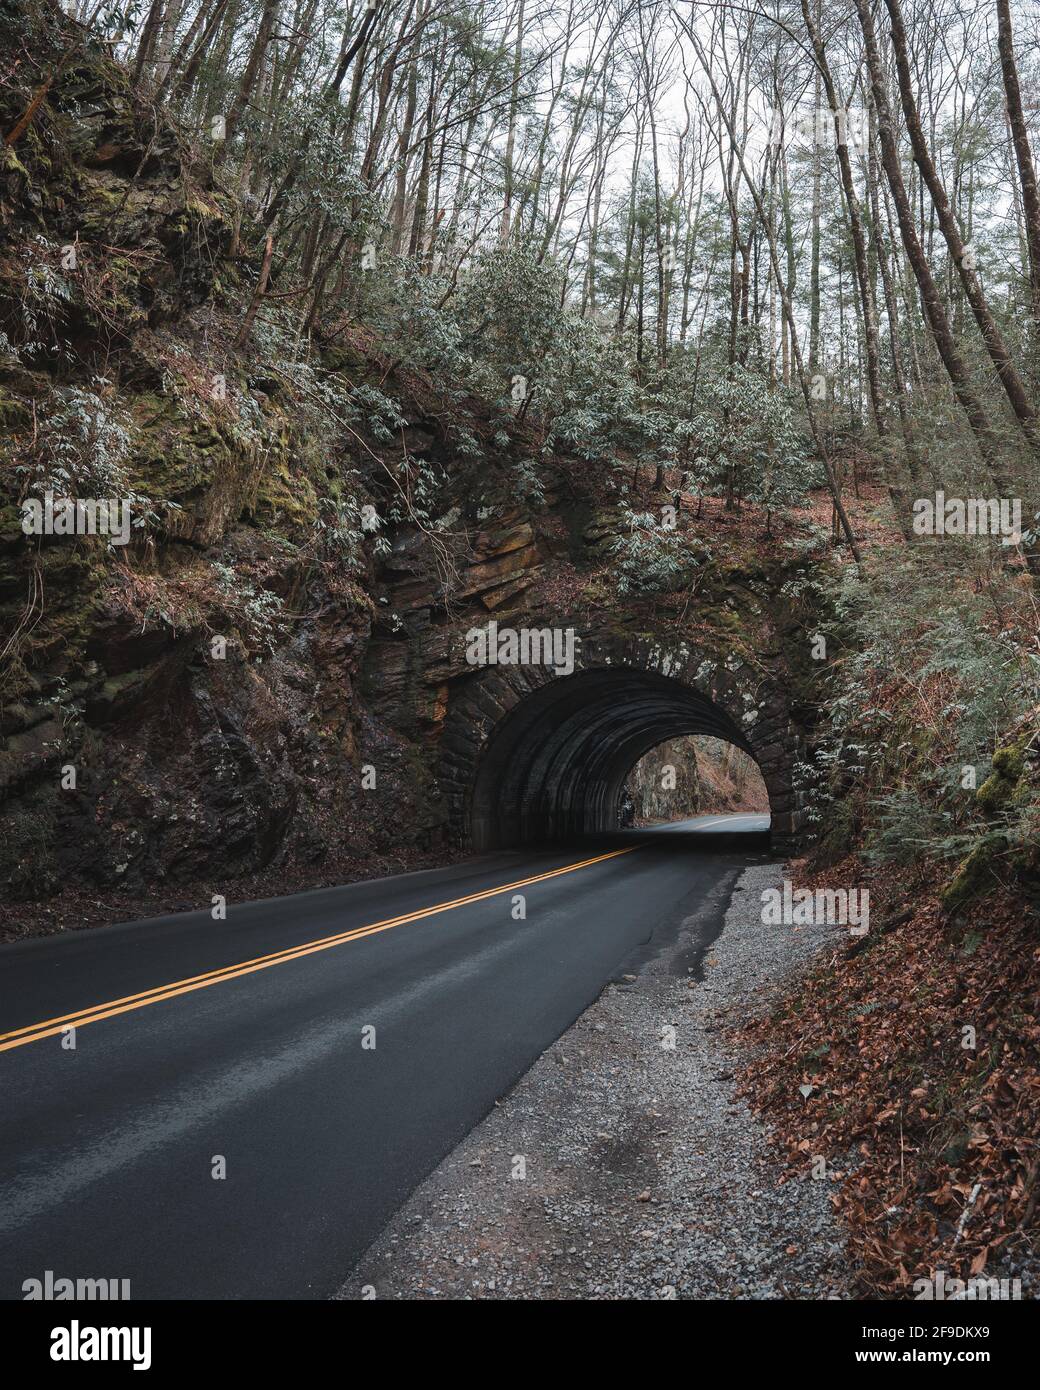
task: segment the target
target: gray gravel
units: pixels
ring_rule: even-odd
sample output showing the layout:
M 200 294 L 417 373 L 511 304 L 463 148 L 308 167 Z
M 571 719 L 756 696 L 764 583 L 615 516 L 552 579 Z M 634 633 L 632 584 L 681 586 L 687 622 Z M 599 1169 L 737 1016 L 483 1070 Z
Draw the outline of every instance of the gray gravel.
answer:
M 761 890 L 781 883 L 781 866 L 768 864 L 744 871 L 728 908 L 723 932 L 709 949 L 699 981 L 687 965 L 705 927 L 688 918 L 675 945 L 633 975 L 613 983 L 413 1195 L 345 1283 L 338 1298 L 604 1298 L 847 1298 L 850 1273 L 830 1204 L 828 1179 L 780 1182 L 780 1170 L 762 1127 L 733 1095 L 735 1058 L 725 1040 L 725 1029 L 764 1006 L 769 994 L 821 949 L 835 927 L 771 928 L 760 923 Z

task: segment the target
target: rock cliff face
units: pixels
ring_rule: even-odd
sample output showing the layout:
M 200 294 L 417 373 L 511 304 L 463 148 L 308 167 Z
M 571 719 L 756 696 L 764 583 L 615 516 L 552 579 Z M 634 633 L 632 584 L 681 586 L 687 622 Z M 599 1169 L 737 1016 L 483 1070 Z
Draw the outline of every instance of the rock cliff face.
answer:
M 669 821 L 710 813 L 749 812 L 765 813 L 769 811 L 768 796 L 755 762 L 745 753 L 731 744 L 704 737 L 687 737 L 666 742 L 644 755 L 626 779 L 626 787 L 632 797 L 636 821 L 653 822 Z
M 728 730 L 762 765 L 779 833 L 796 837 L 802 820 L 790 772 L 812 721 L 804 614 L 783 586 L 806 567 L 787 553 L 728 546 L 703 559 L 690 590 L 619 602 L 611 547 L 624 528 L 605 483 L 573 459 L 545 455 L 535 429 L 389 365 L 351 324 L 314 343 L 308 360 L 275 341 L 277 317 L 240 349 L 236 340 L 251 280 L 229 250 L 235 210 L 195 152 L 128 88 L 124 73 L 77 32 L 71 58 L 68 27 L 27 36 L 19 16 L 0 10 L 0 39 L 16 52 L 31 39 L 55 76 L 36 119 L 0 169 L 0 417 L 4 421 L 0 524 L 0 890 L 10 901 L 39 902 L 63 891 L 192 905 L 240 880 L 254 893 L 391 868 L 474 843 L 474 797 L 484 825 L 500 779 L 525 769 L 505 829 L 575 829 L 575 797 L 602 810 L 650 738 Z M 467 633 L 492 621 L 512 629 L 570 629 L 580 640 L 576 689 L 546 666 L 477 668 L 467 658 Z M 49 489 L 72 496 L 130 497 L 136 526 L 125 548 L 100 535 L 23 535 L 21 502 Z M 14 81 L 0 90 L 0 121 L 10 130 L 32 93 Z M 439 526 L 411 505 L 413 488 L 435 477 Z M 573 782 L 576 753 L 591 761 L 611 754 L 595 786 Z M 377 428 L 367 402 L 391 400 L 400 417 L 392 431 Z M 598 673 L 632 668 L 643 684 L 607 688 Z M 516 471 L 538 476 L 537 503 L 520 501 Z M 541 768 L 535 733 L 557 759 L 560 776 Z M 479 445 L 459 459 L 460 430 Z M 573 724 L 585 742 L 560 742 Z

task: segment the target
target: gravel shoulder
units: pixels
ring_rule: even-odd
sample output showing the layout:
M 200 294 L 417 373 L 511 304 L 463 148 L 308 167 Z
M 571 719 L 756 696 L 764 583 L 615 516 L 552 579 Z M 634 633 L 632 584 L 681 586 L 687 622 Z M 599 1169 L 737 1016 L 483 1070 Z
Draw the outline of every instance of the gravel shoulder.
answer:
M 638 970 L 612 984 L 412 1195 L 345 1282 L 337 1298 L 439 1299 L 818 1299 L 850 1297 L 851 1275 L 824 1181 L 782 1179 L 765 1131 L 733 1091 L 737 1056 L 726 1039 L 727 1030 L 764 1005 L 839 930 L 832 927 L 772 928 L 760 922 L 761 891 L 781 884 L 780 864 L 745 869 L 733 893 L 722 929 L 699 968 L 690 966 L 705 938 L 707 908 L 684 922 L 676 942 Z

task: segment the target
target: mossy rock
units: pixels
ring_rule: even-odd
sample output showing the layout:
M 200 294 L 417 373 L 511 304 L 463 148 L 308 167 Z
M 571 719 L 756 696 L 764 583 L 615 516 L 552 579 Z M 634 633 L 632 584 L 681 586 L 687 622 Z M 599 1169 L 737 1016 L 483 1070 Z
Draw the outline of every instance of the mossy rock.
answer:
M 328 370 L 340 373 L 352 381 L 362 380 L 371 367 L 361 353 L 345 344 L 337 346 L 327 346 L 322 349 L 321 356 L 322 363 Z
M 971 902 L 992 888 L 996 882 L 995 865 L 1000 855 L 1006 848 L 1006 842 L 1001 835 L 983 838 L 961 863 L 955 876 L 942 892 L 940 898 L 941 907 L 949 916 L 956 916 Z
M 161 500 L 182 502 L 212 484 L 220 473 L 234 464 L 234 452 L 217 429 L 205 421 L 192 421 L 181 414 L 175 403 L 147 397 L 142 399 L 159 406 L 159 417 L 139 430 L 131 470 L 133 486 L 146 495 Z
M 1028 792 L 1024 779 L 1025 761 L 1022 746 L 1012 746 L 999 749 L 993 756 L 991 774 L 976 791 L 976 802 L 982 811 L 990 816 L 1009 810 L 1022 803 Z
M 312 525 L 318 516 L 318 496 L 309 478 L 294 474 L 285 455 L 280 455 L 264 468 L 250 511 L 257 523 L 266 529 L 295 531 Z

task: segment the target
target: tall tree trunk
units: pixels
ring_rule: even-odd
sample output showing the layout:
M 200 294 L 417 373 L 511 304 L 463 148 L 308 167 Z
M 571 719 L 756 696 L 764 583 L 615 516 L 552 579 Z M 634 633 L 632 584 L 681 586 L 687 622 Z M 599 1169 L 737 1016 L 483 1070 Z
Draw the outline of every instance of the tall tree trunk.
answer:
M 971 386 L 968 370 L 957 349 L 943 305 L 925 256 L 902 175 L 882 66 L 868 0 L 854 0 L 863 33 L 877 119 L 883 167 L 890 186 L 905 251 L 919 288 L 923 311 L 955 393 L 973 431 L 980 453 L 990 470 L 999 469 L 999 445 L 985 412 Z
M 152 59 L 163 15 L 164 0 L 152 0 L 141 32 L 134 63 L 133 74 L 135 82 L 140 82 L 144 76 Z
M 880 274 L 888 321 L 893 390 L 896 398 L 904 444 L 904 459 L 913 484 L 920 491 L 923 478 L 912 418 L 908 406 L 906 377 L 903 363 L 898 306 L 893 277 L 883 236 L 878 188 L 876 150 L 876 115 L 871 101 L 868 137 L 868 193 L 870 202 L 875 260 Z
M 189 57 L 182 75 L 174 79 L 181 63 L 187 55 L 187 48 L 184 55 L 178 55 L 167 76 L 167 83 L 173 83 L 172 94 L 175 101 L 182 100 L 191 92 L 204 59 L 223 19 L 228 6 L 228 0 L 216 0 L 214 7 L 206 21 L 203 31 Z
M 423 142 L 417 186 L 413 219 L 408 250 L 410 256 L 418 256 L 422 249 L 428 206 L 430 175 L 432 164 L 433 140 L 433 107 L 431 103 L 427 117 L 427 131 Z
M 916 163 L 928 188 L 939 225 L 992 362 L 1020 427 L 1034 449 L 1040 455 L 1040 428 L 1026 389 L 1015 367 L 998 326 L 990 310 L 974 267 L 974 258 L 968 254 L 953 215 L 945 189 L 939 177 L 921 127 L 908 59 L 906 37 L 899 0 L 884 0 L 891 19 L 892 40 L 902 107 Z
M 502 217 L 499 234 L 501 243 L 505 245 L 509 242 L 514 191 L 514 165 L 516 130 L 518 120 L 519 94 L 522 62 L 525 0 L 519 0 L 517 31 L 514 53 L 512 83 L 505 155 L 505 184 Z
M 413 62 L 409 68 L 405 109 L 398 138 L 395 180 L 395 193 L 391 217 L 391 254 L 400 255 L 404 238 L 407 209 L 408 155 L 410 148 L 418 95 L 418 78 L 417 65 Z
M 826 476 L 837 521 L 857 565 L 862 564 L 862 555 L 849 517 L 842 500 L 839 480 L 819 425 L 809 377 L 800 351 L 789 285 L 782 278 L 776 241 L 766 220 L 761 196 L 748 172 L 742 148 L 724 105 L 712 69 L 693 24 L 684 16 L 683 27 L 698 54 L 702 69 L 709 82 L 721 120 L 724 123 L 746 184 L 754 201 L 758 218 L 769 234 L 770 257 L 790 335 L 791 352 L 801 388 L 811 435 Z
M 1027 130 L 1014 51 L 1009 0 L 996 0 L 998 23 L 998 43 L 1008 118 L 1019 176 L 1029 271 L 1033 369 L 1034 379 L 1040 379 L 1040 198 Z
M 900 530 L 909 543 L 913 538 L 911 511 L 902 488 L 887 423 L 887 408 L 881 380 L 876 302 L 868 264 L 866 239 L 849 155 L 847 121 L 836 90 L 819 30 L 811 15 L 807 0 L 801 0 L 802 14 L 834 121 L 837 158 L 850 228 L 862 319 L 869 394 L 876 428 L 881 444 L 886 482 Z
M 880 55 L 868 0 L 854 0 L 864 38 L 867 61 L 877 115 L 883 165 L 892 193 L 905 249 L 919 286 L 925 314 L 941 359 L 976 440 L 981 456 L 1002 496 L 1010 499 L 1016 495 L 1016 488 L 1004 464 L 999 441 L 980 402 L 972 389 L 967 369 L 956 347 L 949 323 L 920 242 L 902 176 Z M 1032 572 L 1040 574 L 1040 553 L 1035 546 L 1026 548 L 1026 560 Z
M 365 46 L 379 12 L 380 0 L 376 0 L 368 6 L 355 39 L 349 46 L 345 45 L 328 90 L 330 96 L 337 96 L 351 63 Z M 300 173 L 311 138 L 311 132 L 307 131 L 279 187 L 267 208 L 265 219 L 268 230 L 274 225 L 284 207 Z M 353 103 L 348 115 L 347 128 L 349 132 L 352 125 L 351 115 Z
M 812 166 L 812 197 L 810 251 L 810 278 L 809 371 L 812 376 L 819 371 L 820 349 L 820 282 L 822 158 L 820 146 L 823 123 L 821 119 L 821 73 L 817 70 L 814 81 L 813 141 Z M 821 0 L 816 0 L 816 28 L 820 23 Z M 832 96 L 830 102 L 832 111 L 837 109 Z M 803 14 L 808 18 L 808 14 L 803 3 Z
M 279 0 L 264 0 L 259 25 L 239 87 L 225 121 L 225 138 L 218 157 L 222 159 L 229 148 L 247 107 L 252 99 L 263 65 L 278 11 Z

